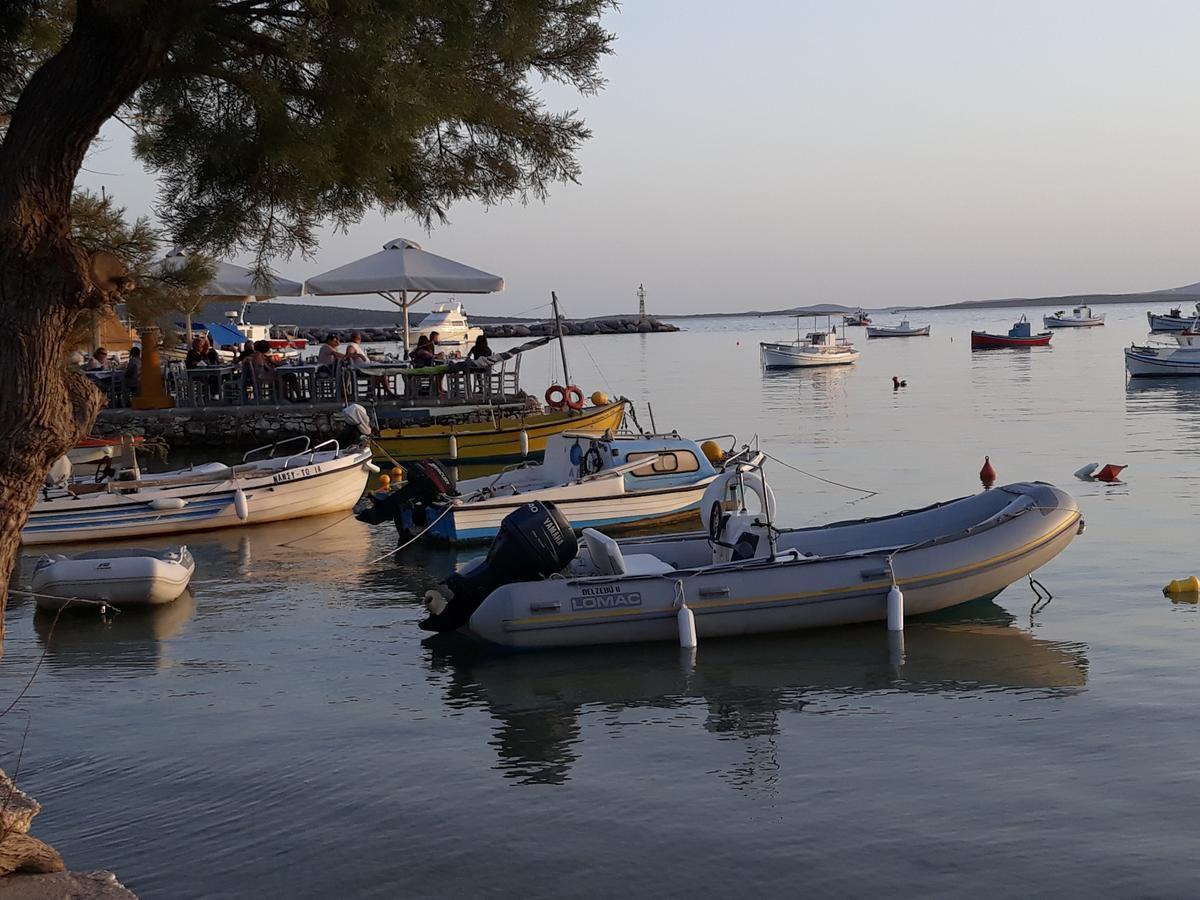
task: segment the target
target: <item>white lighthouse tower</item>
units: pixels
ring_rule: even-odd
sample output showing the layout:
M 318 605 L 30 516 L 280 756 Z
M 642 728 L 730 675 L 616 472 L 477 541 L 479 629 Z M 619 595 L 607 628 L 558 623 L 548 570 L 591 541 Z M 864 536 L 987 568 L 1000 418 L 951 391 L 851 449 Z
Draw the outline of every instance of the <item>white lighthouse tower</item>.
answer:
M 646 317 L 646 313 L 645 298 L 646 294 L 643 284 L 639 284 L 637 295 L 639 302 L 639 317 L 641 321 L 645 321 Z

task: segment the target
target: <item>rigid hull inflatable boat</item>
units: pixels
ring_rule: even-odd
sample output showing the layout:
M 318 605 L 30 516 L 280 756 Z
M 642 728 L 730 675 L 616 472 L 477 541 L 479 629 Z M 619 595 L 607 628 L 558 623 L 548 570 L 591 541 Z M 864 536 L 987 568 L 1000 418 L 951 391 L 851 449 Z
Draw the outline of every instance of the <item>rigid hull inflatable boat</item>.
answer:
M 812 528 L 776 530 L 765 522 L 773 517 L 773 499 L 757 477 L 731 472 L 712 484 L 702 504 L 706 532 L 619 541 L 588 530 L 577 546 L 566 521 L 551 504 L 532 504 L 508 517 L 486 559 L 450 577 L 426 598 L 431 615 L 421 626 L 436 632 L 464 628 L 482 639 L 511 647 L 548 647 L 677 639 L 679 610 L 684 604 L 692 611 L 699 639 L 848 624 L 887 619 L 888 594 L 894 586 L 902 590 L 906 614 L 917 615 L 996 595 L 1009 585 L 1033 572 L 1063 551 L 1084 525 L 1078 508 L 1070 495 L 1045 483 L 1017 483 L 915 511 Z M 745 487 L 760 495 L 760 514 L 745 512 L 744 497 L 728 500 Z

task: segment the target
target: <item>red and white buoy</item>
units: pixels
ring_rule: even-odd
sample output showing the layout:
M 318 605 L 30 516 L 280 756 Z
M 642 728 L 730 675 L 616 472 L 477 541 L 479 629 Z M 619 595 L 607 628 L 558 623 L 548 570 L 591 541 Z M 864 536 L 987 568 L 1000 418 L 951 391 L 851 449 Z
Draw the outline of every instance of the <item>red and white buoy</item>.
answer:
M 985 462 L 979 473 L 979 477 L 984 487 L 989 488 L 996 482 L 997 474 L 990 461 L 990 457 L 985 456 Z

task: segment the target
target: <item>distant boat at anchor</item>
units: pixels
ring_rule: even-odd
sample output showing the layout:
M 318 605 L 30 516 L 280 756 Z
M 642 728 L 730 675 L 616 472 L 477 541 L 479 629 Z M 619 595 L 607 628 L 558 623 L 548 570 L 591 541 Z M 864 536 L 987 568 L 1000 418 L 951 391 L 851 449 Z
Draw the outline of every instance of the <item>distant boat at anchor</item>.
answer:
M 1091 327 L 1103 325 L 1105 320 L 1104 314 L 1096 314 L 1088 305 L 1082 304 L 1073 308 L 1069 315 L 1062 309 L 1050 316 L 1043 316 L 1044 326 L 1050 328 L 1077 327 Z
M 899 325 L 893 326 L 880 325 L 876 326 L 868 326 L 866 330 L 868 338 L 907 337 L 918 336 L 928 336 L 931 331 L 931 325 L 919 326 L 914 326 L 905 318 Z
M 999 348 L 1049 346 L 1052 335 L 1050 331 L 1034 335 L 1026 316 L 1022 315 L 1005 336 L 979 331 L 971 331 L 971 349 L 988 349 Z
M 834 330 L 810 332 L 802 338 L 800 334 L 800 316 L 797 316 L 797 336 L 794 342 L 760 342 L 760 356 L 763 367 L 768 369 L 813 367 L 852 364 L 857 361 L 860 355 L 851 342 L 839 337 Z

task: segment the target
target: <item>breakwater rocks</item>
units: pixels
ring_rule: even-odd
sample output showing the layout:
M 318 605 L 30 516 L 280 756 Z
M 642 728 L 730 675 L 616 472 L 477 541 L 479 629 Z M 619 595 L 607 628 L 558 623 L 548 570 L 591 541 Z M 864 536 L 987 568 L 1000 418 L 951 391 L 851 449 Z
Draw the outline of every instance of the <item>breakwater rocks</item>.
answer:
M 308 435 L 315 440 L 339 436 L 347 429 L 347 421 L 340 415 L 341 403 L 288 407 L 263 404 L 259 406 L 191 408 L 155 410 L 105 409 L 99 414 L 94 430 L 99 436 L 114 437 L 124 434 L 164 439 L 171 447 L 200 447 L 253 448 L 298 435 Z
M 678 326 L 649 316 L 643 320 L 636 317 L 612 317 L 606 318 L 575 320 L 562 320 L 563 333 L 569 336 L 675 332 L 681 330 Z M 354 329 L 340 328 L 323 329 L 311 328 L 301 330 L 299 334 L 314 343 L 320 343 L 330 332 L 335 333 L 347 341 L 354 330 L 362 335 L 364 342 L 396 341 L 402 339 L 402 330 L 398 328 L 367 327 Z M 555 328 L 553 321 L 544 322 L 484 324 L 479 326 L 488 338 L 518 338 L 554 334 Z

